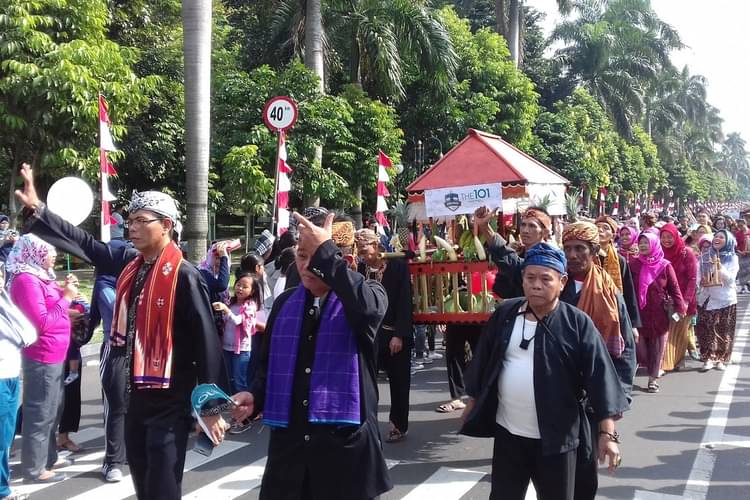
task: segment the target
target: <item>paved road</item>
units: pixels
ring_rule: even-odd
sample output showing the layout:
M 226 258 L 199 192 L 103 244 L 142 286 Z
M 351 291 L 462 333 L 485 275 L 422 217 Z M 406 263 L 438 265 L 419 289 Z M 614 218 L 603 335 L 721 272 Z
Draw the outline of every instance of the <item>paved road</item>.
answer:
M 750 349 L 747 344 L 750 316 L 749 299 L 742 296 L 738 310 L 738 339 L 735 349 L 735 363 L 725 372 L 698 373 L 699 362 L 690 362 L 686 370 L 663 377 L 660 394 L 648 394 L 640 390 L 646 383 L 645 375 L 638 374 L 633 408 L 618 425 L 623 438 L 624 461 L 616 477 L 601 473 L 599 499 L 694 499 L 727 500 L 750 499 Z M 453 500 L 484 499 L 488 498 L 491 441 L 457 436 L 458 414 L 439 415 L 433 409 L 448 397 L 444 362 L 438 361 L 413 376 L 411 427 L 408 438 L 403 443 L 385 445 L 395 489 L 382 496 L 383 500 Z M 183 491 L 188 499 L 256 499 L 265 461 L 268 429 L 256 428 L 238 436 L 231 436 L 208 460 L 192 452 L 188 453 Z M 33 490 L 32 498 L 53 500 L 70 499 L 113 500 L 129 498 L 134 494 L 128 478 L 120 484 L 104 484 L 99 473 L 103 447 L 97 366 L 88 366 L 84 373 L 83 415 L 81 431 L 75 439 L 86 446 L 86 450 L 67 471 L 72 478 L 54 486 Z M 388 389 L 381 383 L 381 421 L 387 421 Z M 531 490 L 526 498 L 536 498 Z

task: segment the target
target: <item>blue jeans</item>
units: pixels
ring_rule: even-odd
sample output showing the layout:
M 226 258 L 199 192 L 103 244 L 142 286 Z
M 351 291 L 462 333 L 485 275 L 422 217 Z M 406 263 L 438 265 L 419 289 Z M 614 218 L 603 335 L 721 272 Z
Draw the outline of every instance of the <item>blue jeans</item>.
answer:
M 14 437 L 20 390 L 20 381 L 18 377 L 12 378 L 0 379 L 0 498 L 9 496 L 11 491 L 9 486 L 10 480 L 9 456 Z
M 242 351 L 238 354 L 231 351 L 223 350 L 224 355 L 225 365 L 230 379 L 230 383 L 233 393 L 235 393 L 248 390 L 248 366 L 250 362 L 251 354 L 249 351 Z

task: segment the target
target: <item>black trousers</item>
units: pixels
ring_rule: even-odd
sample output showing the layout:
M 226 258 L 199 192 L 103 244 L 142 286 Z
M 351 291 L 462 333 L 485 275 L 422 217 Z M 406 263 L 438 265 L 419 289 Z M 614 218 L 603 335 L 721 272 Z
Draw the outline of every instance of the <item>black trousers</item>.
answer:
M 170 422 L 160 422 L 156 424 L 146 424 L 140 419 L 126 415 L 125 424 L 125 439 L 129 466 L 138 500 L 181 500 L 181 487 L 188 437 L 192 422 L 190 418 L 179 418 Z
M 574 492 L 577 454 L 575 449 L 566 453 L 547 456 L 541 454 L 541 440 L 515 436 L 497 424 L 493 451 L 492 472 L 490 500 L 524 500 L 530 480 L 534 485 L 538 500 L 574 500 Z
M 64 387 L 64 397 L 62 414 L 60 420 L 58 432 L 63 433 L 73 433 L 78 432 L 79 428 L 81 413 L 81 383 L 83 368 L 82 364 L 79 368 L 79 376 L 76 380 Z M 66 360 L 65 367 L 64 377 L 67 377 L 69 373 L 69 366 Z
M 100 374 L 104 399 L 105 449 L 104 463 L 108 465 L 120 465 L 124 463 L 126 458 L 125 445 L 125 438 L 126 390 L 126 366 L 125 347 L 114 347 L 104 343 L 101 357 Z
M 587 425 L 591 427 L 591 433 L 589 436 L 589 452 L 585 451 L 587 447 L 583 441 L 585 438 L 583 431 L 581 434 L 582 441 L 577 452 L 578 458 L 576 468 L 575 491 L 575 500 L 594 500 L 598 489 L 598 460 L 597 456 L 598 440 L 598 423 L 592 422 L 590 415 L 582 425 Z
M 476 347 L 481 331 L 481 326 L 473 325 L 467 325 L 449 324 L 446 328 L 445 336 L 446 340 L 446 360 L 449 388 L 452 400 L 460 399 L 466 394 L 465 390 L 464 373 L 469 361 L 466 354 L 466 343 L 468 342 L 472 352 Z
M 390 389 L 391 405 L 389 416 L 389 420 L 400 432 L 404 433 L 408 431 L 409 419 L 409 402 L 411 375 L 411 350 L 408 343 L 404 341 L 402 350 L 394 355 L 390 353 L 389 344 L 392 337 L 391 333 L 385 330 L 380 330 L 377 335 L 377 367 L 385 370 L 388 376 Z

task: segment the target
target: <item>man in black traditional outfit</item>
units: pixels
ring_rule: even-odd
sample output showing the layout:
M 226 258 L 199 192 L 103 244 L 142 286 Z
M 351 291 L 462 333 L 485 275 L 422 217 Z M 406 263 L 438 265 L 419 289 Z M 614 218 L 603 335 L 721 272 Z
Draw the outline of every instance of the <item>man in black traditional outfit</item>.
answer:
M 216 383 L 226 388 L 227 379 L 206 285 L 195 267 L 182 259 L 181 251 L 172 240 L 172 232 L 180 217 L 175 201 L 166 194 L 153 191 L 134 193 L 129 208 L 129 235 L 135 248 L 108 246 L 81 229 L 71 225 L 49 210 L 36 194 L 31 167 L 24 165 L 21 174 L 24 179 L 24 191 L 15 191 L 18 198 L 32 213 L 26 228 L 59 249 L 90 260 L 101 273 L 117 276 L 115 306 L 110 343 L 125 350 L 127 414 L 125 420 L 126 453 L 137 496 L 141 499 L 168 500 L 181 498 L 181 486 L 188 436 L 192 426 L 190 395 L 196 383 Z M 225 424 L 220 415 L 203 418 L 214 442 L 223 441 Z
M 588 417 L 599 423 L 597 454 L 600 462 L 609 459 L 609 469 L 613 472 L 620 462 L 614 419 L 627 408 L 627 402 L 605 344 L 589 317 L 578 309 L 558 300 L 567 280 L 565 255 L 544 242 L 527 249 L 523 270 L 524 298 L 506 300 L 497 309 L 488 322 L 467 375 L 467 392 L 471 398 L 464 413 L 463 434 L 479 437 L 494 437 L 491 499 L 523 500 L 531 479 L 540 500 L 574 500 L 577 451 L 580 441 L 589 442 L 581 433 L 587 431 L 585 407 L 590 407 L 593 413 Z
M 414 345 L 413 337 L 412 290 L 407 261 L 403 258 L 383 259 L 378 255 L 386 249 L 380 244 L 380 237 L 372 229 L 359 229 L 355 237 L 358 255 L 363 261 L 357 270 L 368 278 L 380 282 L 385 289 L 388 300 L 388 309 L 376 338 L 377 369 L 385 369 L 388 376 L 391 399 L 391 406 L 389 416 L 390 429 L 385 442 L 394 443 L 403 440 L 407 435 L 409 423 L 409 403 L 411 376 L 411 352 Z
M 567 225 L 562 234 L 563 246 L 567 261 L 567 270 L 569 277 L 559 300 L 577 307 L 589 316 L 602 337 L 615 367 L 623 390 L 629 403 L 631 402 L 632 385 L 636 370 L 635 341 L 626 303 L 619 289 L 609 273 L 600 265 L 599 254 L 600 228 L 589 222 L 578 222 Z M 598 486 L 598 477 L 596 455 L 593 451 L 595 442 L 583 443 L 579 448 L 579 457 L 576 473 L 575 500 L 594 500 Z M 597 422 L 591 420 L 591 435 L 595 435 Z
M 322 215 L 311 221 L 295 212 L 300 238 L 295 262 L 303 285 L 286 291 L 277 298 L 267 324 L 258 370 L 251 391 L 235 394 L 234 399 L 239 405 L 233 416 L 240 421 L 256 411 L 262 411 L 265 424 L 272 428 L 267 462 L 259 497 L 264 500 L 364 500 L 373 498 L 392 488 L 383 456 L 377 421 L 378 398 L 375 367 L 375 338 L 388 306 L 385 290 L 379 282 L 367 280 L 356 271 L 353 254 L 354 227 L 350 219 L 333 224 L 333 214 Z
M 485 207 L 481 207 L 474 212 L 474 217 L 480 231 L 485 237 L 488 253 L 491 259 L 498 268 L 498 274 L 493 287 L 493 292 L 503 298 L 511 298 L 523 296 L 523 291 L 521 271 L 523 266 L 525 252 L 538 243 L 551 239 L 552 219 L 544 208 L 530 207 L 521 215 L 520 236 L 522 248 L 518 251 L 510 247 L 505 239 L 493 230 L 489 223 L 494 216 L 493 212 Z

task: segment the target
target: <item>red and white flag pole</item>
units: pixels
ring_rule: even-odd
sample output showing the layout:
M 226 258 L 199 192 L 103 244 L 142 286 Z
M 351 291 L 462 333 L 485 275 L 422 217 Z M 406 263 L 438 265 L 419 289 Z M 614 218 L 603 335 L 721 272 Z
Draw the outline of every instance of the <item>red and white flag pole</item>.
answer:
M 111 226 L 118 222 L 111 215 L 111 211 L 110 202 L 118 199 L 110 192 L 108 179 L 110 175 L 117 175 L 116 171 L 110 162 L 107 156 L 107 151 L 117 151 L 109 128 L 110 124 L 110 120 L 108 114 L 108 105 L 104 97 L 100 94 L 98 98 L 99 113 L 100 165 L 101 189 L 101 241 L 105 242 L 109 242 L 111 238 L 110 232 Z
M 388 206 L 385 198 L 391 195 L 387 188 L 387 184 L 390 180 L 387 170 L 393 167 L 392 160 L 381 150 L 378 151 L 378 169 L 377 192 L 377 200 L 376 205 L 375 218 L 378 224 L 378 233 L 384 233 L 384 228 L 390 227 L 385 214 L 388 210 Z

